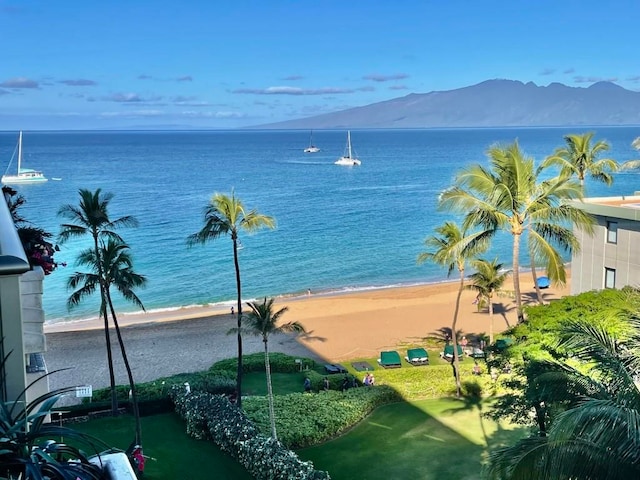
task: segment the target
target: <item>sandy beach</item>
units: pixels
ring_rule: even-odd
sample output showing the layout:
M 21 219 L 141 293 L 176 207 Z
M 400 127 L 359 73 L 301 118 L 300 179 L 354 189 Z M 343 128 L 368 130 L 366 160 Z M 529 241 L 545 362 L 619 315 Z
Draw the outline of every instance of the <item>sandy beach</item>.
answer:
M 270 350 L 315 358 L 320 361 L 343 362 L 350 359 L 376 356 L 381 350 L 398 349 L 404 345 L 417 343 L 442 327 L 450 327 L 458 288 L 458 281 L 437 284 L 381 289 L 344 294 L 316 295 L 283 299 L 277 302 L 278 308 L 286 305 L 290 310 L 282 316 L 284 321 L 300 321 L 310 334 L 306 338 L 274 336 L 269 344 Z M 173 374 L 203 370 L 218 360 L 235 356 L 237 352 L 236 337 L 227 333 L 236 323 L 235 317 L 218 309 L 200 307 L 156 314 L 122 315 L 120 323 L 134 377 L 138 383 Z M 48 349 L 45 356 L 49 371 L 65 368 L 69 369 L 50 376 L 51 388 L 70 385 L 89 384 L 96 388 L 108 386 L 108 378 L 104 332 L 100 321 L 45 325 Z M 458 326 L 465 334 L 489 332 L 489 315 L 484 311 L 479 312 L 474 304 L 475 293 L 466 289 L 462 294 Z M 496 333 L 515 323 L 517 319 L 513 300 L 506 295 L 495 298 L 494 328 Z M 521 274 L 521 287 L 525 303 L 535 300 L 535 291 L 529 274 Z M 117 383 L 127 383 L 124 367 L 112 334 Z M 541 290 L 547 302 L 569 294 L 570 290 L 568 285 Z M 264 351 L 259 337 L 244 336 L 244 352 L 249 353 Z

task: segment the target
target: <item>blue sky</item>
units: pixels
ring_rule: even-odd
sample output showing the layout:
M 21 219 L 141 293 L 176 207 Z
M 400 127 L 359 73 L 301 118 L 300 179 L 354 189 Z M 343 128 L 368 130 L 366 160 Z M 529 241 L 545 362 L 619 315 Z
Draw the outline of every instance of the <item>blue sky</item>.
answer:
M 557 81 L 573 87 L 586 87 L 598 80 L 611 80 L 628 89 L 640 90 L 640 65 L 637 56 L 640 1 L 547 0 L 526 1 L 436 0 L 298 0 L 224 1 L 106 0 L 102 1 L 0 0 L 0 130 L 96 129 L 153 127 L 234 128 L 299 118 L 361 106 L 414 93 L 456 89 L 494 78 L 532 81 L 541 86 Z

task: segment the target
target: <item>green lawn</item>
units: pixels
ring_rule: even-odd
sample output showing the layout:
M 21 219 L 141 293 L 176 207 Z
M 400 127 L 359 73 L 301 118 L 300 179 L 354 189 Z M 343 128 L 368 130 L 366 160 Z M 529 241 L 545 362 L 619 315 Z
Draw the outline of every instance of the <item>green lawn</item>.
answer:
M 305 449 L 298 452 L 302 459 L 313 461 L 316 468 L 329 471 L 333 480 L 349 479 L 370 480 L 409 479 L 416 480 L 439 480 L 451 478 L 458 480 L 478 479 L 487 450 L 486 445 L 493 447 L 522 436 L 523 432 L 518 429 L 507 428 L 482 418 L 477 406 L 452 399 L 426 400 L 409 403 L 398 403 L 381 407 L 347 434 L 322 445 Z
M 304 372 L 298 373 L 271 373 L 273 394 L 278 395 L 283 395 L 293 393 L 299 393 L 304 391 L 303 385 L 304 381 Z M 264 372 L 254 372 L 250 373 L 245 373 L 242 378 L 242 385 L 243 395 L 255 395 L 264 396 L 267 394 L 266 375 Z
M 182 478 L 188 478 L 194 480 L 209 480 L 213 478 L 223 480 L 248 480 L 252 478 L 245 469 L 230 457 L 220 451 L 212 442 L 195 440 L 187 435 L 185 423 L 176 413 L 142 417 L 142 429 L 144 454 L 157 460 L 149 459 L 146 463 L 144 477 L 148 480 L 172 480 Z M 115 418 L 111 417 L 96 419 L 89 422 L 68 425 L 73 429 L 90 434 L 117 448 L 126 449 L 133 438 L 133 418 L 129 415 L 123 415 Z
M 402 402 L 381 407 L 346 434 L 322 445 L 305 449 L 298 452 L 302 460 L 312 460 L 317 470 L 328 470 L 333 480 L 349 479 L 376 480 L 402 479 L 425 480 L 451 478 L 462 480 L 480 478 L 480 472 L 488 450 L 522 437 L 525 431 L 483 419 L 477 402 L 451 399 L 428 399 Z M 184 422 L 174 413 L 143 418 L 143 434 L 145 454 L 158 459 L 147 462 L 145 477 L 155 480 L 184 477 L 185 468 L 189 473 L 189 478 L 250 479 L 249 475 L 239 464 L 220 452 L 212 442 L 198 441 L 187 436 Z M 431 366 L 416 367 L 403 363 L 402 368 L 385 370 L 378 366 L 375 359 L 366 359 L 374 368 L 378 383 L 392 385 L 408 398 L 443 395 L 443 388 L 434 388 L 443 382 L 453 390 L 453 384 L 450 380 L 450 367 L 430 350 Z M 110 444 L 125 450 L 133 436 L 133 419 L 129 416 L 94 420 L 85 424 L 75 424 L 71 427 L 90 433 Z M 305 372 L 273 374 L 273 388 L 276 395 L 302 391 Z M 263 371 L 243 375 L 243 391 L 249 395 L 266 395 L 266 379 Z M 464 361 L 461 371 L 466 378 L 471 377 L 472 361 Z M 354 371 L 350 362 L 346 367 L 360 379 L 363 373 Z M 191 465 L 206 465 L 207 469 L 193 469 Z
M 478 479 L 488 446 L 494 447 L 521 437 L 524 432 L 511 426 L 505 427 L 482 418 L 477 405 L 454 399 L 440 399 L 397 403 L 381 407 L 348 433 L 322 445 L 301 450 L 297 452 L 303 460 L 312 460 L 317 470 L 328 470 L 333 480 L 351 479 L 368 480 L 410 479 L 415 480 L 441 480 L 447 478 L 462 480 Z M 190 479 L 251 479 L 243 467 L 217 449 L 211 442 L 194 440 L 186 435 L 184 422 L 174 413 L 142 418 L 145 454 L 156 459 L 147 461 L 145 478 L 154 480 L 184 478 L 186 468 Z M 91 434 L 114 446 L 125 449 L 132 438 L 133 419 L 127 415 L 114 418 L 104 418 L 85 423 L 73 424 L 72 428 Z M 206 469 L 192 468 L 193 465 L 207 465 Z

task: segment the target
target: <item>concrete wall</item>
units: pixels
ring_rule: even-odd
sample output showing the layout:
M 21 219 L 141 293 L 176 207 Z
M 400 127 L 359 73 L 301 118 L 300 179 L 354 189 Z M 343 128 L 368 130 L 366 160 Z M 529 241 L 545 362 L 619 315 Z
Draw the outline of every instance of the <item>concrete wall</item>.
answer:
M 636 220 L 611 216 L 594 215 L 597 222 L 594 235 L 590 236 L 581 230 L 574 230 L 582 247 L 580 252 L 574 252 L 572 256 L 571 269 L 571 293 L 575 294 L 592 290 L 599 290 L 605 288 L 605 268 L 615 269 L 615 288 L 621 288 L 625 286 L 640 287 L 640 222 Z M 617 244 L 607 242 L 607 222 L 617 222 Z
M 21 275 L 20 280 L 21 305 L 22 309 L 22 324 L 23 342 L 25 357 L 25 364 L 30 364 L 29 354 L 46 352 L 46 338 L 44 331 L 45 312 L 42 307 L 43 283 L 45 276 L 43 271 L 40 267 L 36 268 Z M 28 402 L 49 391 L 49 383 L 48 378 L 44 378 L 28 389 L 26 397 Z M 27 367 L 26 379 L 28 385 L 46 374 L 46 370 L 31 372 Z

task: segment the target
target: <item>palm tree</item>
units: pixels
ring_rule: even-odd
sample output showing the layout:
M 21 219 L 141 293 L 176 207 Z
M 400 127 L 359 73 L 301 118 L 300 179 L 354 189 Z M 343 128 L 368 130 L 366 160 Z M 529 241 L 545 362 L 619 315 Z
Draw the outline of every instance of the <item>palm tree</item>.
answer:
M 636 160 L 629 160 L 620 165 L 620 170 L 625 170 L 636 169 L 640 168 L 640 160 L 634 159 Z M 632 142 L 631 145 L 634 149 L 639 150 L 640 150 L 640 137 L 636 137 Z
M 456 185 L 440 194 L 440 208 L 448 209 L 465 213 L 464 228 L 470 228 L 476 225 L 493 232 L 502 229 L 509 231 L 513 237 L 513 279 L 518 318 L 521 323 L 524 319 L 520 286 L 519 259 L 521 236 L 526 231 L 536 234 L 541 243 L 535 247 L 547 252 L 549 278 L 553 281 L 562 280 L 565 266 L 556 260 L 561 256 L 551 254 L 555 247 L 547 240 L 559 232 L 558 225 L 574 222 L 591 232 L 593 220 L 590 215 L 570 204 L 570 200 L 581 199 L 583 190 L 580 185 L 569 177 L 562 176 L 539 182 L 539 175 L 545 172 L 543 168 L 536 169 L 532 158 L 524 156 L 517 142 L 506 146 L 494 145 L 489 150 L 490 170 L 478 164 L 467 168 L 456 176 Z
M 535 436 L 522 440 L 515 445 L 492 453 L 488 478 L 517 480 L 522 479 L 538 480 L 556 478 L 613 480 L 640 477 L 640 452 L 638 448 L 640 408 L 640 391 L 634 380 L 640 364 L 640 320 L 636 315 L 628 320 L 632 331 L 627 338 L 619 338 L 608 331 L 605 324 L 595 325 L 589 322 L 570 322 L 563 330 L 561 345 L 573 353 L 569 362 L 554 361 L 535 379 L 537 391 L 545 393 L 546 397 L 567 405 L 567 409 L 557 416 L 545 436 Z
M 594 132 L 589 132 L 582 134 L 570 134 L 564 136 L 566 146 L 558 149 L 549 157 L 545 160 L 544 165 L 559 165 L 561 169 L 561 175 L 575 176 L 580 180 L 580 185 L 584 188 L 585 175 L 589 174 L 594 180 L 602 182 L 607 185 L 611 185 L 614 177 L 610 174 L 617 171 L 619 166 L 615 160 L 608 158 L 598 159 L 599 154 L 606 151 L 610 148 L 609 144 L 605 141 L 601 140 L 592 144 Z
M 111 238 L 122 241 L 121 237 L 113 230 L 119 227 L 137 226 L 137 220 L 131 216 L 126 216 L 113 220 L 109 219 L 109 205 L 113 197 L 111 193 L 102 194 L 101 189 L 97 189 L 95 192 L 85 189 L 79 189 L 80 201 L 78 206 L 68 204 L 61 207 L 58 212 L 58 216 L 67 219 L 71 223 L 62 223 L 58 242 L 63 243 L 72 238 L 78 238 L 90 235 L 93 241 L 94 256 L 99 259 L 99 239 L 104 238 Z M 105 336 L 112 402 L 112 415 L 117 415 L 118 405 L 115 384 L 107 310 L 107 302 L 104 284 L 101 282 L 105 274 L 101 271 L 103 262 L 97 262 L 100 297 L 100 314 L 104 321 Z
M 475 290 L 481 298 L 486 299 L 489 311 L 490 319 L 489 342 L 493 345 L 494 337 L 493 298 L 496 292 L 501 290 L 509 274 L 509 271 L 503 271 L 503 264 L 499 263 L 497 258 L 490 262 L 483 259 L 478 259 L 471 262 L 471 265 L 476 271 L 468 277 L 473 283 L 466 287 L 472 290 Z
M 187 245 L 192 246 L 198 244 L 205 244 L 222 236 L 229 235 L 232 241 L 237 293 L 237 336 L 238 350 L 237 383 L 237 406 L 241 408 L 242 362 L 242 299 L 241 280 L 238 253 L 239 235 L 241 231 L 252 233 L 264 227 L 275 228 L 275 220 L 271 217 L 260 213 L 255 210 L 247 211 L 242 201 L 232 192 L 230 196 L 220 193 L 215 193 L 204 210 L 204 225 L 200 231 L 187 237 Z
M 461 391 L 461 387 L 459 371 L 459 364 L 456 329 L 462 292 L 464 288 L 464 274 L 466 261 L 483 252 L 488 246 L 488 240 L 493 232 L 486 230 L 470 234 L 464 229 L 452 222 L 446 222 L 441 226 L 435 229 L 437 235 L 429 237 L 424 241 L 425 245 L 430 251 L 419 254 L 418 263 L 429 261 L 448 268 L 448 276 L 450 276 L 454 269 L 458 270 L 460 277 L 460 286 L 458 291 L 452 323 L 453 359 L 452 363 L 456 384 L 456 393 L 459 398 Z
M 98 257 L 92 249 L 87 249 L 80 253 L 76 264 L 86 266 L 92 270 L 88 273 L 77 272 L 68 279 L 68 288 L 76 289 L 68 299 L 68 304 L 70 308 L 77 306 L 82 300 L 92 295 L 100 285 L 104 285 L 106 301 L 113 321 L 129 383 L 132 399 L 133 412 L 136 424 L 135 444 L 141 445 L 141 427 L 137 396 L 137 391 L 111 295 L 111 287 L 115 288 L 125 299 L 133 303 L 144 311 L 144 305 L 134 292 L 134 288 L 144 287 L 147 279 L 133 271 L 133 261 L 127 245 L 115 239 L 108 239 L 106 243 L 101 241 Z M 104 276 L 101 280 L 99 277 L 100 270 Z
M 543 297 L 537 281 L 537 260 L 541 261 L 545 266 L 547 274 L 555 285 L 566 285 L 566 271 L 563 258 L 558 250 L 578 252 L 581 246 L 571 227 L 572 222 L 580 225 L 583 230 L 590 234 L 593 233 L 594 219 L 589 215 L 585 215 L 581 210 L 577 210 L 566 204 L 562 204 L 556 207 L 550 207 L 546 205 L 541 205 L 539 210 L 529 217 L 526 229 L 527 233 L 530 264 L 534 287 L 539 304 L 543 304 Z M 560 211 L 565 220 L 561 223 L 556 224 L 548 222 L 547 218 L 556 214 Z M 543 191 L 547 188 L 544 181 L 541 190 Z
M 269 358 L 268 343 L 269 336 L 274 334 L 297 333 L 306 333 L 305 328 L 298 322 L 290 322 L 277 326 L 279 319 L 289 308 L 284 307 L 274 312 L 273 299 L 268 299 L 265 297 L 262 303 L 254 302 L 247 302 L 252 311 L 243 317 L 247 323 L 246 330 L 257 336 L 261 336 L 264 344 L 265 354 L 265 366 L 268 396 L 271 430 L 273 439 L 277 440 L 273 394 L 271 380 L 271 374 Z

